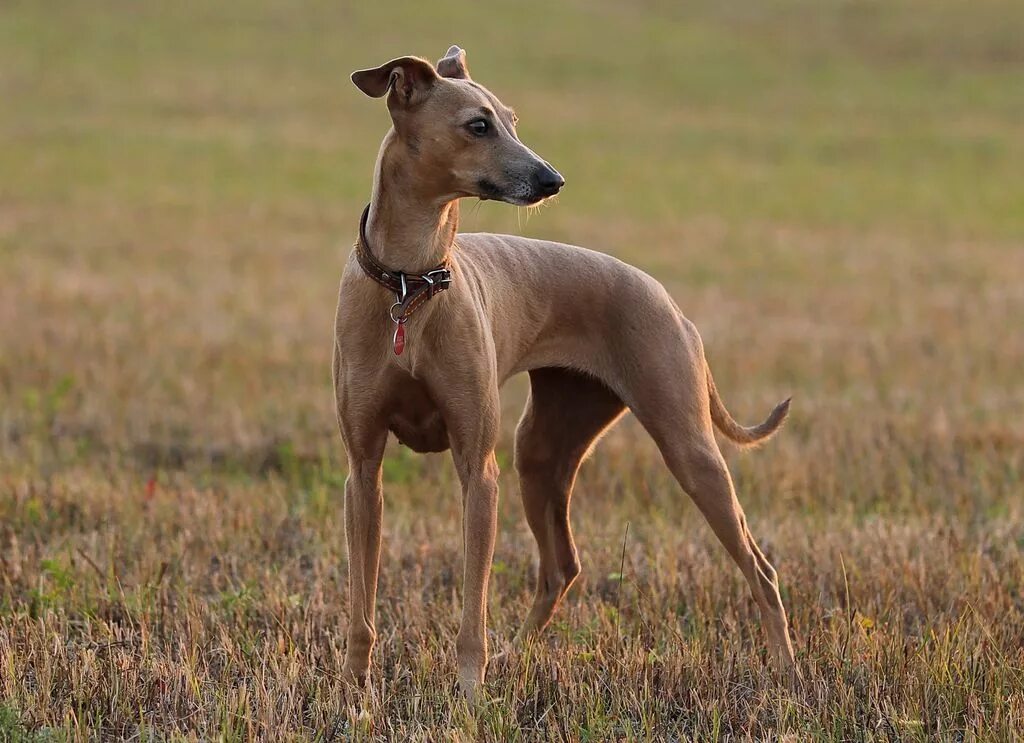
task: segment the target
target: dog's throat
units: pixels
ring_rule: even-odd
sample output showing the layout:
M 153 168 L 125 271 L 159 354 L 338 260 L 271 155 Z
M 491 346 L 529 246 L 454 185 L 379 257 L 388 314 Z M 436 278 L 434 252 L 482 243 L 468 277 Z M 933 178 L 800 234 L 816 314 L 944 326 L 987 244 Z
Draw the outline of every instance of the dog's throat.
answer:
M 392 340 L 393 350 L 396 356 L 402 354 L 405 348 L 405 324 L 414 312 L 437 293 L 447 290 L 450 286 L 452 279 L 451 267 L 448 258 L 434 268 L 421 273 L 409 273 L 388 268 L 375 258 L 366 235 L 366 225 L 370 207 L 369 203 L 364 210 L 360 219 L 359 236 L 355 249 L 358 263 L 365 274 L 386 289 L 394 293 L 397 300 L 389 308 L 389 316 L 396 326 Z

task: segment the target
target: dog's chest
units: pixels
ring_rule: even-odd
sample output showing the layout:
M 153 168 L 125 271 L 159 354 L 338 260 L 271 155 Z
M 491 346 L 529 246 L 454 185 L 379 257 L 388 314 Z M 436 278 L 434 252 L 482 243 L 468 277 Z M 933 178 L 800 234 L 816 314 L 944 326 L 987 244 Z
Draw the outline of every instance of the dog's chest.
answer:
M 448 431 L 443 417 L 423 385 L 410 378 L 396 389 L 388 421 L 388 428 L 400 442 L 417 452 L 443 452 L 449 448 Z

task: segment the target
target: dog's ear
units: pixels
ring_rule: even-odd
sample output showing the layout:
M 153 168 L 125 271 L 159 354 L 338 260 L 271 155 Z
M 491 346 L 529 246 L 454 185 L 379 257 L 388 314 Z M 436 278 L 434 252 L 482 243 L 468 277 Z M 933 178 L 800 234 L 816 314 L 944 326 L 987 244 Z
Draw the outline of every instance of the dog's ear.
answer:
M 466 62 L 466 52 L 458 46 L 454 45 L 449 48 L 444 57 L 440 59 L 437 65 L 437 71 L 442 77 L 460 79 L 470 79 L 468 68 Z
M 437 72 L 428 61 L 415 57 L 402 57 L 388 62 L 380 67 L 354 71 L 351 76 L 353 83 L 368 96 L 377 98 L 382 97 L 390 91 L 393 98 L 404 107 L 420 103 L 438 78 Z

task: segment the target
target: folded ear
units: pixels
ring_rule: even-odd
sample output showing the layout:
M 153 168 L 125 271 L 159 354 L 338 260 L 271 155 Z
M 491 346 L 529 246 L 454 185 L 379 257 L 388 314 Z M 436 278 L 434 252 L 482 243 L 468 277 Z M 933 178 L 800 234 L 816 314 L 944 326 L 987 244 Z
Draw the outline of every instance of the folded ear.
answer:
M 353 83 L 368 96 L 377 98 L 382 97 L 390 91 L 399 103 L 406 106 L 413 105 L 421 101 L 439 77 L 433 66 L 426 60 L 415 57 L 402 57 L 388 62 L 380 67 L 355 71 L 351 76 Z
M 458 46 L 454 45 L 449 48 L 444 57 L 440 59 L 437 65 L 437 71 L 442 77 L 460 79 L 470 79 L 468 68 L 466 62 L 466 52 Z

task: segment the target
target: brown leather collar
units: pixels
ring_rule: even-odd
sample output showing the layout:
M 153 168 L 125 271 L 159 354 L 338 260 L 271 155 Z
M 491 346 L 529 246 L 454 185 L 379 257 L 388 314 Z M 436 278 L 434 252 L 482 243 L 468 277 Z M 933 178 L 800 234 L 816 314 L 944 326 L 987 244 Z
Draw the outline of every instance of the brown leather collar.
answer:
M 399 324 L 403 324 L 422 303 L 436 294 L 449 288 L 452 280 L 450 264 L 447 258 L 436 267 L 423 273 L 416 274 L 393 270 L 383 265 L 374 257 L 366 236 L 366 226 L 370 205 L 366 205 L 360 220 L 359 239 L 356 245 L 356 254 L 358 262 L 366 275 L 396 295 L 396 302 L 391 308 L 391 319 Z

